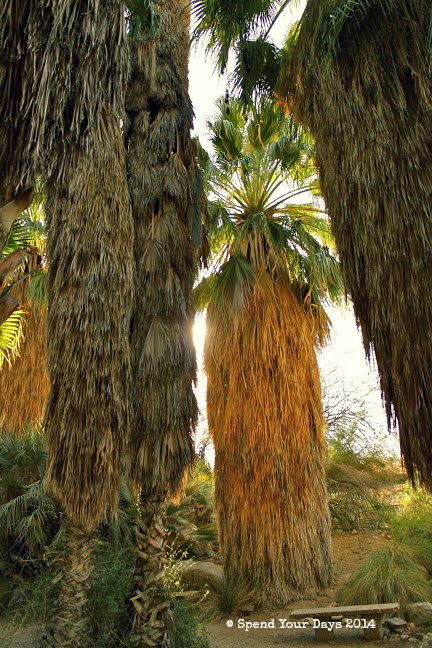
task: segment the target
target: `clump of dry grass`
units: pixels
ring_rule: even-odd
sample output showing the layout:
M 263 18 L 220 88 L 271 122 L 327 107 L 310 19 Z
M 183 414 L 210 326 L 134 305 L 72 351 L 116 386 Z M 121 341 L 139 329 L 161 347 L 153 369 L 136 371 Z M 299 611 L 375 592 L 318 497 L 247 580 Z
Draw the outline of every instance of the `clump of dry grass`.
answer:
M 361 327 L 367 356 L 375 353 L 390 424 L 398 420 L 404 462 L 411 478 L 431 487 L 432 447 L 429 440 L 432 423 L 430 396 L 432 391 L 431 338 L 427 333 L 432 316 L 429 273 L 432 262 L 431 210 L 432 186 L 430 174 L 432 143 L 432 86 L 428 47 L 430 5 L 426 0 L 362 3 L 363 10 L 356 11 L 354 4 L 344 16 L 333 0 L 309 0 L 300 28 L 294 62 L 295 102 L 297 114 L 314 133 L 322 190 L 330 215 L 347 287 L 353 299 L 356 317 Z
M 236 578 L 228 573 L 220 578 L 209 578 L 207 595 L 204 604 L 205 609 L 213 616 L 224 616 L 241 612 L 243 607 L 256 603 L 258 597 L 257 592 L 253 590 L 245 580 Z
M 409 603 L 421 601 L 430 601 L 432 597 L 432 591 L 427 571 L 414 560 L 411 551 L 402 545 L 394 543 L 374 553 L 367 558 L 338 593 L 338 603 L 346 605 L 356 605 L 399 602 L 402 614 Z

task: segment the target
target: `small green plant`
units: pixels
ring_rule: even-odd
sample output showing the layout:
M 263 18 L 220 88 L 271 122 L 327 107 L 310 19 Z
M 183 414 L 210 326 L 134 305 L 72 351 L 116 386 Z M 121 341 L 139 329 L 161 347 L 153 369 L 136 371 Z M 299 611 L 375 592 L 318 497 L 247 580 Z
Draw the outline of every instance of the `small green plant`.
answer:
M 175 547 L 174 544 L 169 544 L 167 552 L 167 563 L 165 573 L 165 587 L 169 594 L 172 600 L 172 622 L 168 628 L 169 637 L 172 648 L 209 648 L 208 639 L 203 626 L 204 616 L 201 610 L 195 605 L 185 601 L 179 597 L 183 592 L 182 575 L 185 569 L 192 561 L 187 559 L 188 552 Z
M 211 470 L 205 461 L 199 460 L 196 465 L 187 485 L 177 501 L 172 501 L 168 503 L 166 511 L 166 526 L 170 536 L 169 544 L 182 553 L 186 553 L 188 557 L 201 557 L 213 555 L 217 549 L 218 541 L 217 529 L 214 514 L 214 480 Z
M 171 626 L 168 631 L 169 637 L 171 642 L 172 648 L 209 648 L 209 640 L 203 625 L 204 617 L 201 611 L 195 606 L 187 603 L 181 600 L 177 600 L 173 602 L 172 612 L 173 618 Z
M 182 580 L 182 575 L 186 568 L 190 565 L 192 561 L 187 559 L 187 552 L 176 548 L 172 544 L 167 546 L 167 562 L 165 572 L 165 588 L 172 596 L 183 591 Z
M 244 580 L 227 575 L 225 575 L 220 578 L 209 578 L 208 585 L 208 595 L 206 601 L 206 606 L 209 612 L 214 616 L 222 616 L 231 614 L 240 610 L 243 606 L 248 605 L 256 601 L 256 592 L 250 588 Z
M 95 648 L 117 648 L 121 646 L 121 637 L 126 636 L 128 623 L 127 606 L 127 601 L 132 590 L 135 561 L 135 556 L 132 546 L 128 545 L 113 546 L 107 542 L 100 542 L 98 548 L 96 556 L 96 567 L 92 582 L 91 605 L 91 618 Z
M 395 542 L 390 545 L 372 554 L 361 565 L 339 592 L 337 597 L 338 603 L 348 605 L 384 603 L 399 602 L 402 614 L 408 603 L 432 600 L 432 591 L 427 571 L 417 563 L 410 549 Z

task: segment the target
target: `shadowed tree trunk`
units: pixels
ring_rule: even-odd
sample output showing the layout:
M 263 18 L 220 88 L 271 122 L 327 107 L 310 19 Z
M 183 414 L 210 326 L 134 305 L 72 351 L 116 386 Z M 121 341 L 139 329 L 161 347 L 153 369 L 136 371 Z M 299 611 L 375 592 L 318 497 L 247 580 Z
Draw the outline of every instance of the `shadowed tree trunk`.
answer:
M 335 15 L 334 1 L 309 0 L 302 22 L 295 59 L 296 111 L 314 133 L 323 194 L 330 215 L 347 287 L 353 301 L 356 318 L 361 327 L 367 356 L 375 353 L 390 426 L 398 421 L 403 459 L 409 475 L 430 489 L 432 485 L 432 409 L 430 396 L 432 392 L 431 338 L 432 308 L 429 276 L 432 265 L 432 184 L 430 171 L 432 160 L 432 78 L 430 72 L 430 3 L 425 0 L 363 3 L 362 11 L 353 2 L 344 15 Z M 331 37 L 334 22 L 343 17 L 343 25 L 332 46 L 323 52 L 323 39 Z
M 31 137 L 32 123 L 35 117 L 34 110 L 34 80 L 35 72 L 41 64 L 41 55 L 36 45 L 43 15 L 40 11 L 36 0 L 23 0 L 19 3 L 14 0 L 4 0 L 0 9 L 0 95 L 3 99 L 0 103 L 0 208 L 16 195 L 18 187 L 27 186 L 33 182 L 34 168 L 33 164 L 36 145 L 36 141 Z
M 4 268 L 10 261 L 1 258 L 3 247 L 6 242 L 13 223 L 32 202 L 33 193 L 22 189 L 33 183 L 35 171 L 34 160 L 37 142 L 30 136 L 32 124 L 35 118 L 34 101 L 34 76 L 41 63 L 41 55 L 36 45 L 41 27 L 42 12 L 39 12 L 36 0 L 23 0 L 19 4 L 13 0 L 4 0 L 0 9 L 0 111 L 0 261 L 3 265 L 0 269 L 0 294 L 4 286 Z M 10 293 L 0 296 L 0 326 L 20 304 Z
M 58 605 L 61 612 L 50 628 L 44 640 L 44 645 L 53 647 L 68 646 L 75 648 L 88 645 L 90 628 L 88 622 L 88 599 L 90 584 L 90 577 L 94 569 L 93 563 L 94 537 L 92 533 L 87 533 L 71 524 L 65 522 L 64 526 L 65 536 L 65 543 L 62 561 L 63 576 Z
M 164 555 L 163 508 L 167 493 L 177 491 L 194 456 L 191 436 L 197 419 L 197 407 L 192 387 L 197 372 L 192 335 L 193 317 L 192 288 L 196 270 L 196 250 L 192 240 L 193 225 L 199 225 L 200 215 L 194 208 L 196 149 L 190 138 L 192 123 L 192 108 L 188 94 L 189 6 L 185 1 L 161 0 L 155 4 L 161 20 L 157 41 L 131 40 L 133 72 L 127 95 L 126 106 L 129 119 L 126 138 L 128 171 L 135 231 L 135 294 L 131 338 L 134 417 L 132 447 L 133 477 L 140 490 L 140 528 L 138 539 L 136 576 L 137 590 L 132 600 L 135 616 L 131 640 L 138 646 L 167 646 L 166 625 L 170 619 L 168 597 L 162 586 Z

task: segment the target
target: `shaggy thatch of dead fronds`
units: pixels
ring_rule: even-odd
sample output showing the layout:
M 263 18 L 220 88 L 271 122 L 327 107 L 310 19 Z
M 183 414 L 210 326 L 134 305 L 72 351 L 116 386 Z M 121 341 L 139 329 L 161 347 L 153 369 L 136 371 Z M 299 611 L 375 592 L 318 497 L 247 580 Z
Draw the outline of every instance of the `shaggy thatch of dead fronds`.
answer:
M 43 63 L 35 80 L 37 113 L 33 122 L 32 139 L 39 144 L 44 163 L 44 173 L 52 180 L 56 179 L 65 181 L 71 164 L 78 163 L 83 154 L 92 155 L 94 151 L 108 145 L 107 137 L 112 136 L 112 116 L 109 107 L 120 113 L 124 110 L 124 92 L 128 69 L 128 60 L 125 36 L 124 3 L 111 0 L 84 0 L 60 2 L 56 0 L 38 0 L 40 10 L 45 12 L 44 18 L 47 41 L 44 45 Z
M 191 437 L 197 418 L 197 406 L 193 391 L 196 369 L 192 332 L 194 313 L 192 290 L 196 269 L 196 249 L 192 240 L 194 217 L 194 185 L 196 169 L 196 150 L 190 136 L 192 125 L 192 108 L 188 93 L 189 25 L 188 2 L 162 0 L 156 3 L 161 22 L 158 41 L 131 41 L 133 73 L 126 100 L 129 125 L 127 132 L 127 155 L 130 193 L 132 202 L 135 232 L 135 298 L 132 322 L 132 355 L 134 416 L 132 437 L 133 476 L 144 492 L 165 499 L 167 489 L 177 490 L 194 455 Z
M 24 327 L 24 339 L 20 346 L 19 354 L 10 366 L 6 364 L 0 372 L 0 429 L 18 435 L 22 434 L 28 427 L 37 424 L 42 420 L 49 389 L 49 384 L 45 361 L 46 329 L 47 312 L 45 306 L 35 306 L 30 304 L 23 307 L 28 313 Z
M 125 171 L 124 150 L 116 109 L 121 103 L 125 61 L 123 50 L 124 17 L 121 4 L 114 0 L 67 2 L 45 1 L 52 14 L 52 30 L 45 49 L 44 72 L 40 80 L 38 104 L 43 110 L 44 133 L 43 148 L 48 236 L 49 280 L 49 300 L 47 361 L 51 385 L 45 418 L 45 430 L 48 448 L 46 482 L 47 490 L 59 500 L 70 520 L 86 529 L 92 529 L 100 522 L 108 508 L 116 506 L 121 451 L 128 435 L 129 346 L 128 341 L 132 280 L 132 225 Z
M 295 59 L 296 89 L 296 110 L 315 135 L 322 190 L 328 207 L 348 289 L 353 299 L 356 315 L 361 326 L 367 355 L 375 352 L 389 419 L 399 423 L 402 454 L 410 477 L 432 488 L 432 408 L 431 404 L 432 382 L 431 345 L 432 301 L 429 277 L 432 264 L 432 183 L 430 170 L 432 159 L 432 81 L 428 48 L 428 30 L 430 4 L 427 0 L 361 3 L 367 8 L 360 12 L 350 11 L 329 53 L 323 45 L 335 26 L 335 2 L 328 0 L 309 0 L 302 22 Z
M 32 114 L 33 73 L 35 62 L 30 40 L 35 18 L 35 2 L 31 0 L 23 0 L 19 3 L 12 0 L 5 0 L 0 8 L 0 95 L 2 99 L 0 103 L 0 205 L 6 204 L 15 194 L 15 189 L 18 185 L 28 183 L 32 174 L 29 150 L 29 136 Z
M 49 491 L 58 497 L 68 515 L 86 527 L 96 526 L 109 506 L 116 507 L 121 448 L 127 439 L 129 425 L 128 414 L 129 362 L 128 330 L 131 295 L 131 264 L 132 236 L 128 197 L 124 171 L 124 149 L 117 122 L 113 121 L 106 131 L 106 145 L 89 157 L 84 153 L 76 165 L 71 166 L 65 178 L 68 182 L 57 187 L 48 184 L 46 206 L 48 230 L 49 284 L 48 365 L 52 386 L 45 417 L 45 430 L 48 443 L 48 459 L 46 481 Z
M 224 556 L 226 572 L 247 580 L 261 590 L 264 601 L 282 604 L 328 584 L 331 571 L 330 548 L 330 525 L 324 466 L 325 442 L 324 438 L 320 380 L 314 349 L 314 339 L 305 313 L 290 288 L 280 281 L 274 286 L 272 299 L 269 299 L 267 281 L 264 291 L 258 282 L 244 307 L 236 314 L 230 309 L 223 313 L 216 303 L 208 308 L 205 365 L 208 378 L 208 419 L 217 452 L 215 469 L 217 514 L 219 522 L 221 550 Z

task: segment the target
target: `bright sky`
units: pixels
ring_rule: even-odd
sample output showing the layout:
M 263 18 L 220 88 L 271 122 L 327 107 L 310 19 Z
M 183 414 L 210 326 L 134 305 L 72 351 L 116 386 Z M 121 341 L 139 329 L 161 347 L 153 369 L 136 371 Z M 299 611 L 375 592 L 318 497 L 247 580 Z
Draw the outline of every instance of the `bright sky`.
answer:
M 363 401 L 379 437 L 387 437 L 386 419 L 382 404 L 376 368 L 367 364 L 360 335 L 351 309 L 341 310 L 331 307 L 330 314 L 333 325 L 331 343 L 319 354 L 319 362 L 323 379 L 329 383 L 329 389 L 337 396 L 339 391 L 358 395 L 359 404 Z M 195 123 L 195 131 L 209 151 L 206 121 L 215 115 L 215 102 L 226 91 L 226 77 L 220 77 L 215 69 L 214 62 L 206 55 L 204 45 L 193 48 L 190 64 L 190 91 L 196 116 Z M 199 381 L 197 395 L 201 410 L 205 412 L 205 397 L 206 383 L 202 368 L 202 356 L 205 331 L 205 316 L 198 316 L 195 327 L 195 338 L 199 367 Z M 301 17 L 306 0 L 294 1 L 294 8 L 285 12 L 280 18 L 271 34 L 275 44 L 281 45 L 290 25 Z M 398 443 L 393 435 L 386 441 L 391 451 L 397 451 Z

